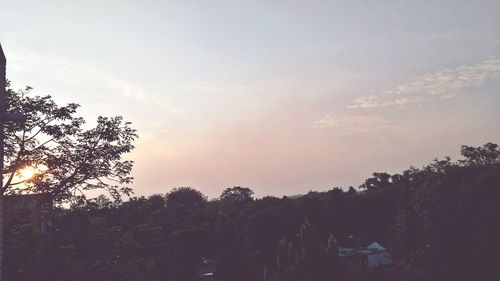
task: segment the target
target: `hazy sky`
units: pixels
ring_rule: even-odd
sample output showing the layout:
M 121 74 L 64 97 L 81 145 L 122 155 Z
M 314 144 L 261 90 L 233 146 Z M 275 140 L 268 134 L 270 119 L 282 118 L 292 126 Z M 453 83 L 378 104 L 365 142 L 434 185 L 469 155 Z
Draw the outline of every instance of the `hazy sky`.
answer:
M 122 115 L 138 129 L 140 137 L 130 158 L 135 161 L 135 190 L 137 194 L 167 193 L 174 186 L 193 186 L 212 198 L 218 196 L 224 188 L 238 185 L 252 188 L 257 196 L 295 194 L 341 186 L 357 186 L 374 171 L 400 172 L 411 165 L 420 166 L 447 155 L 457 158 L 461 144 L 479 146 L 489 141 L 500 143 L 500 1 L 436 1 L 263 1 L 187 1 L 93 1 L 46 1 L 0 0 L 0 39 L 8 59 L 7 74 L 15 88 L 34 87 L 37 94 L 50 94 L 59 102 L 76 102 L 81 104 L 80 114 L 92 122 L 99 115 Z

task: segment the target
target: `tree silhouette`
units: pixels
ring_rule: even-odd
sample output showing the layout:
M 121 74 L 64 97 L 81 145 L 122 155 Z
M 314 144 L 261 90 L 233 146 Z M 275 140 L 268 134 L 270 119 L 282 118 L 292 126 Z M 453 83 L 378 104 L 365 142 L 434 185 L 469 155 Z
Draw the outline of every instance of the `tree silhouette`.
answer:
M 122 117 L 98 117 L 95 127 L 88 129 L 84 129 L 85 119 L 75 116 L 78 104 L 72 103 L 60 106 L 49 96 L 32 96 L 30 86 L 23 90 L 17 91 L 7 88 L 6 103 L 8 112 L 26 112 L 27 120 L 25 124 L 11 123 L 5 124 L 5 162 L 4 176 L 6 180 L 3 191 L 8 194 L 45 193 L 51 195 L 52 199 L 58 202 L 66 201 L 70 199 L 85 197 L 85 191 L 96 189 L 102 189 L 108 191 L 115 199 L 119 199 L 122 194 L 131 194 L 131 189 L 127 186 L 132 180 L 130 173 L 134 162 L 123 160 L 123 156 L 134 148 L 133 142 L 137 136 L 136 131 L 130 127 L 130 122 L 124 122 Z M 21 169 L 28 167 L 45 167 L 42 171 L 30 178 L 16 181 L 16 174 Z
M 380 188 L 388 185 L 391 181 L 391 176 L 388 174 L 384 172 L 385 173 L 379 173 L 375 172 L 377 173 L 373 173 L 373 177 L 366 179 L 364 183 L 360 186 L 360 188 L 367 189 L 371 189 Z
M 227 188 L 223 191 L 220 197 L 220 201 L 227 202 L 233 204 L 244 204 L 253 201 L 253 191 L 250 189 L 245 187 L 241 187 L 237 186 L 238 187 Z
M 166 203 L 170 208 L 175 206 L 179 207 L 192 208 L 198 208 L 204 206 L 207 202 L 207 197 L 197 190 L 193 188 L 189 187 L 178 187 L 180 188 L 175 188 L 166 195 Z
M 463 145 L 461 148 L 461 154 L 466 158 L 461 162 L 470 165 L 489 165 L 497 163 L 500 163 L 500 150 L 497 144 L 495 144 L 490 142 L 485 144 L 481 147 L 474 147 Z
M 228 188 L 221 198 L 207 201 L 204 195 L 192 188 L 176 188 L 166 195 L 134 198 L 125 202 L 111 202 L 103 197 L 84 201 L 70 209 L 57 209 L 47 233 L 42 236 L 33 235 L 31 228 L 19 222 L 6 228 L 8 257 L 6 267 L 6 280 L 73 280 L 77 281 L 110 280 L 195 280 L 201 256 L 217 260 L 216 280 L 318 281 L 329 280 L 491 280 L 495 276 L 500 276 L 500 246 L 498 221 L 500 212 L 500 164 L 491 162 L 436 160 L 421 168 L 412 167 L 399 174 L 390 175 L 390 180 L 376 180 L 383 186 L 352 192 L 336 188 L 323 192 L 312 192 L 297 198 L 268 197 L 253 199 L 250 190 L 243 188 Z M 395 263 L 392 268 L 368 268 L 361 263 L 351 263 L 345 255 L 345 247 L 363 247 L 374 241 L 382 243 L 393 256 Z

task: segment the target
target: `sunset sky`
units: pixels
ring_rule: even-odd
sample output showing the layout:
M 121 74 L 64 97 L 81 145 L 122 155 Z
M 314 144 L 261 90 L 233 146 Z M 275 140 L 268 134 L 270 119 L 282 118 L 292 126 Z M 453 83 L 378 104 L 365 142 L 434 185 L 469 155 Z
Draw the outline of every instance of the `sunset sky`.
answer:
M 138 129 L 140 138 L 129 158 L 135 161 L 133 186 L 137 195 L 165 193 L 175 186 L 193 186 L 210 197 L 217 197 L 225 187 L 244 186 L 252 188 L 257 196 L 302 194 L 312 190 L 326 190 L 336 186 L 357 186 L 373 172 L 400 172 L 412 165 L 418 167 L 448 155 L 457 160 L 461 144 L 478 146 L 490 141 L 500 144 L 500 0 L 414 1 L 238 1 L 232 0 L 192 1 L 188 0 L 154 1 L 53 1 L 0 0 L 0 41 L 7 57 L 7 77 L 16 89 L 29 85 L 40 95 L 51 94 L 59 103 L 76 102 L 82 105 L 78 113 L 92 124 L 98 115 L 122 115 Z

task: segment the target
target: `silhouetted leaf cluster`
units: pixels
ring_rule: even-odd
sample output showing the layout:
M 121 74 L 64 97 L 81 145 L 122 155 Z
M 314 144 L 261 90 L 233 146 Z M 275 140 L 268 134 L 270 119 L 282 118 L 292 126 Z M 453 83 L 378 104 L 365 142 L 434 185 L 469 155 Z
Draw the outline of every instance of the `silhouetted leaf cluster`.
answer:
M 102 189 L 108 191 L 114 199 L 119 200 L 122 194 L 129 195 L 132 190 L 127 186 L 132 180 L 130 173 L 134 162 L 122 159 L 124 155 L 128 153 L 134 148 L 133 142 L 137 137 L 136 131 L 130 127 L 130 122 L 124 122 L 122 116 L 110 117 L 98 117 L 95 126 L 88 129 L 84 126 L 86 120 L 75 115 L 79 105 L 74 103 L 61 106 L 55 103 L 51 96 L 32 96 L 30 87 L 17 92 L 7 87 L 6 100 L 7 112 L 26 114 L 27 118 L 25 123 L 8 122 L 4 124 L 5 128 L 5 167 L 3 175 L 6 180 L 2 192 L 7 195 L 17 194 L 44 193 L 50 195 L 52 200 L 60 202 L 84 198 L 87 190 Z M 43 171 L 29 179 L 15 178 L 17 172 L 26 167 L 44 167 Z

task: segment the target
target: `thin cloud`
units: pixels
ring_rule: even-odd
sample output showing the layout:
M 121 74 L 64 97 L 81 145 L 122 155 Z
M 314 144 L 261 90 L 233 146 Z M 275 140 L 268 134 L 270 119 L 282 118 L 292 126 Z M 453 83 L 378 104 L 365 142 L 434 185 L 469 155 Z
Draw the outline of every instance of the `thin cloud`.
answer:
M 382 129 L 387 128 L 392 124 L 392 122 L 383 117 L 379 116 L 369 115 L 338 115 L 336 116 L 328 115 L 315 122 L 314 127 L 317 128 L 331 128 L 336 129 L 343 132 L 350 133 L 364 133 Z
M 500 80 L 500 57 L 495 57 L 476 64 L 464 65 L 451 69 L 446 69 L 433 73 L 420 76 L 409 82 L 397 86 L 385 91 L 383 96 L 372 95 L 359 97 L 354 100 L 353 104 L 347 106 L 347 108 L 355 109 L 362 108 L 360 109 L 391 106 L 401 106 L 424 102 L 436 98 L 451 98 L 467 87 L 480 86 L 491 80 Z
M 353 109 L 351 108 L 365 108 L 380 107 L 380 104 L 379 97 L 375 95 L 371 95 L 369 96 L 365 96 L 359 97 L 355 99 L 353 104 L 346 107 Z
M 108 93 L 117 95 L 131 99 L 140 102 L 154 105 L 170 112 L 178 112 L 183 110 L 165 101 L 160 101 L 165 95 L 149 91 L 140 85 L 134 84 L 105 72 L 89 64 L 72 59 L 60 56 L 48 55 L 50 56 L 43 55 L 30 51 L 10 51 L 9 56 L 8 68 L 23 73 L 32 73 L 58 81 L 71 84 L 78 85 L 98 87 L 109 89 Z

